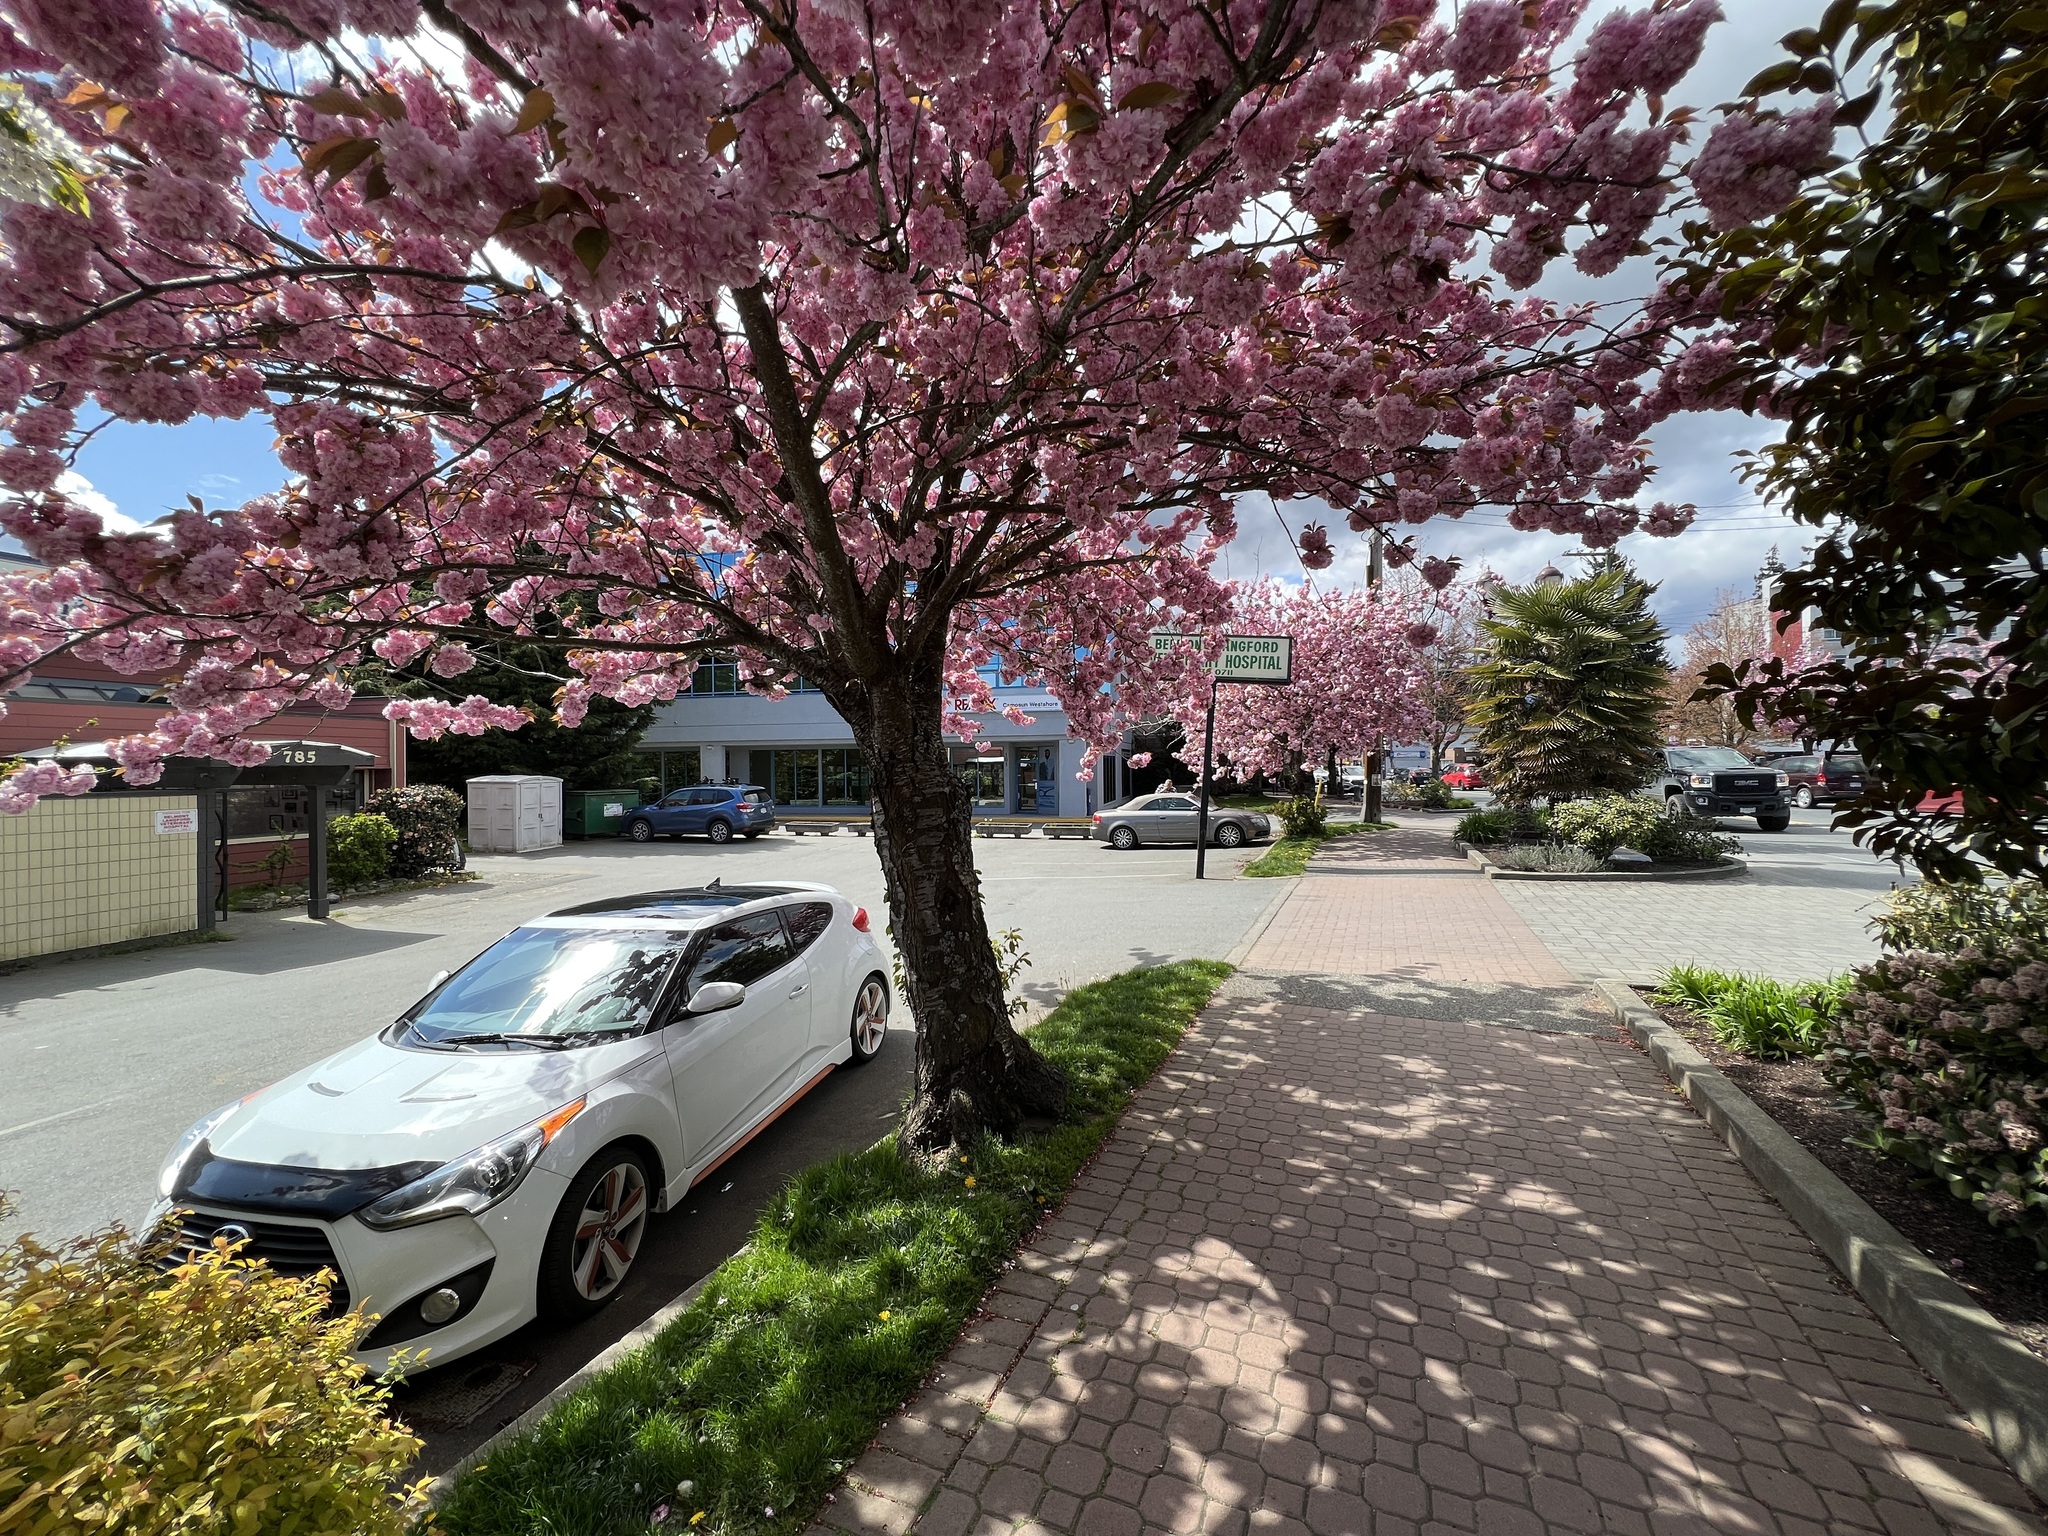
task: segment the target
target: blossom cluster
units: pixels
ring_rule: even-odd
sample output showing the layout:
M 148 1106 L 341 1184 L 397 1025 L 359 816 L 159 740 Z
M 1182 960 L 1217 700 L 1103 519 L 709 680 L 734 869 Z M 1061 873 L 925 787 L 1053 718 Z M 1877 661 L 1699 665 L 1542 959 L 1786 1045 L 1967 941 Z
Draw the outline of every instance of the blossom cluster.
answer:
M 1885 959 L 1861 973 L 1844 1001 L 1826 1064 L 1827 1075 L 1872 1117 L 1869 1145 L 1936 1175 L 1971 1201 L 1993 1224 L 2014 1227 L 2048 1251 L 2048 939 L 1984 937 L 1944 956 L 1919 951 Z
M 26 197 L 0 208 L 0 524 L 56 572 L 0 580 L 0 685 L 62 648 L 175 681 L 165 722 L 121 750 L 137 783 L 168 753 L 246 754 L 251 730 L 377 657 L 426 656 L 433 678 L 457 679 L 494 638 L 565 632 L 575 640 L 558 717 L 572 724 L 590 697 L 673 698 L 704 651 L 734 654 L 764 687 L 804 674 L 862 729 L 863 704 L 943 675 L 957 721 L 980 704 L 983 669 L 1042 679 L 1100 746 L 1185 680 L 1145 654 L 1149 628 L 1219 624 L 1231 599 L 1212 569 L 1245 495 L 1324 499 L 1358 529 L 1505 505 L 1514 523 L 1608 544 L 1636 528 L 1678 533 L 1687 509 L 1641 505 L 1650 427 L 1703 400 L 1714 375 L 1680 333 L 1718 322 L 1706 299 L 1661 291 L 1620 312 L 1554 304 L 1530 291 L 1554 262 L 1605 273 L 1694 191 L 1730 217 L 1767 213 L 1827 137 L 1822 124 L 1716 129 L 1697 162 L 1661 101 L 1697 59 L 1714 0 L 1666 0 L 1606 17 L 1573 45 L 1585 0 L 1472 0 L 1453 17 L 1428 0 L 1206 4 L 1196 0 L 856 1 L 798 8 L 451 1 L 432 24 L 412 0 L 36 0 L 0 19 L 0 64 L 85 172 L 81 204 Z M 140 533 L 114 533 L 59 485 L 82 439 L 102 418 L 158 423 L 259 416 L 274 426 L 290 485 L 234 508 L 191 507 Z M 473 699 L 404 710 L 422 734 L 505 723 Z

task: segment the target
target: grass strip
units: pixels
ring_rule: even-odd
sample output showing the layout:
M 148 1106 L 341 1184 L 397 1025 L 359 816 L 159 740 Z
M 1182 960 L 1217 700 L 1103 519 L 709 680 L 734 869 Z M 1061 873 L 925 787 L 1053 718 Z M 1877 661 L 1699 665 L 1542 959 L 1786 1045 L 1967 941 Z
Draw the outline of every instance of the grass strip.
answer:
M 1071 1118 L 1044 1133 L 980 1143 L 967 1158 L 934 1169 L 899 1156 L 893 1137 L 799 1173 L 763 1212 L 748 1247 L 717 1269 L 695 1303 L 648 1345 L 564 1401 L 534 1431 L 505 1445 L 457 1481 L 436 1522 L 454 1536 L 595 1536 L 648 1531 L 654 1509 L 669 1506 L 663 1529 L 729 1533 L 797 1530 L 809 1520 L 829 1488 L 946 1351 L 1000 1269 L 1112 1129 L 1136 1089 L 1158 1068 L 1231 967 L 1195 960 L 1126 973 L 1076 990 L 1030 1032 L 1033 1045 L 1068 1074 L 1073 1090 Z
M 1271 845 L 1262 856 L 1245 867 L 1242 875 L 1255 878 L 1299 875 L 1304 871 L 1315 851 L 1327 841 L 1362 833 L 1391 829 L 1393 823 L 1379 822 L 1366 823 L 1346 822 L 1329 825 L 1325 833 L 1315 836 L 1283 838 Z

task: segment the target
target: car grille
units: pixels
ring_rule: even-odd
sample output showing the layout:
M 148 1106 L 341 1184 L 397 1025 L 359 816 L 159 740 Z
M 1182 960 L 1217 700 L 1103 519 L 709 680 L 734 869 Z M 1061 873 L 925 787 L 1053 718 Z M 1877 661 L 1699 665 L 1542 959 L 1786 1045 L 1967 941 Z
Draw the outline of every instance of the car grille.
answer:
M 181 1210 L 175 1231 L 170 1234 L 171 1247 L 163 1262 L 167 1268 L 186 1261 L 193 1253 L 206 1251 L 223 1228 L 232 1226 L 247 1230 L 250 1239 L 236 1251 L 239 1259 L 264 1261 L 274 1273 L 291 1278 L 306 1278 L 323 1269 L 332 1271 L 330 1310 L 337 1315 L 349 1309 L 350 1293 L 326 1231 L 320 1227 L 262 1221 L 244 1216 L 226 1216 Z
M 1718 794 L 1733 796 L 1757 796 L 1772 793 L 1776 787 L 1774 774 L 1733 773 L 1723 773 L 1715 775 L 1715 789 Z

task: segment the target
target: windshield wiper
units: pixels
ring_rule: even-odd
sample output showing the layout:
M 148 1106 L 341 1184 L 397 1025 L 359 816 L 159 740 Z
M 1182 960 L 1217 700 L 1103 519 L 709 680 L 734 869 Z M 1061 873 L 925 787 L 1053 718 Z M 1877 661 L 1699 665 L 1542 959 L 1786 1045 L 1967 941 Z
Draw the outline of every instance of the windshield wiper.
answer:
M 569 1048 L 578 1037 L 558 1034 L 503 1032 L 470 1033 L 446 1036 L 436 1039 L 425 1036 L 414 1026 L 414 1033 L 422 1042 L 438 1049 L 453 1049 L 468 1045 L 493 1043 L 508 1044 L 517 1043 L 534 1045 L 544 1049 L 559 1050 Z

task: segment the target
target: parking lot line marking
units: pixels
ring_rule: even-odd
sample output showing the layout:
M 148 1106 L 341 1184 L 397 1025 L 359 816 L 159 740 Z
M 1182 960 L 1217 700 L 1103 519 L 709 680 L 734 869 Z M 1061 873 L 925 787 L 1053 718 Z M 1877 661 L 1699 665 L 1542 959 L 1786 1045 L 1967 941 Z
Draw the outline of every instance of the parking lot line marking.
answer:
M 0 1129 L 0 1138 L 33 1129 L 84 1114 L 129 1097 L 122 1094 L 47 1116 Z

